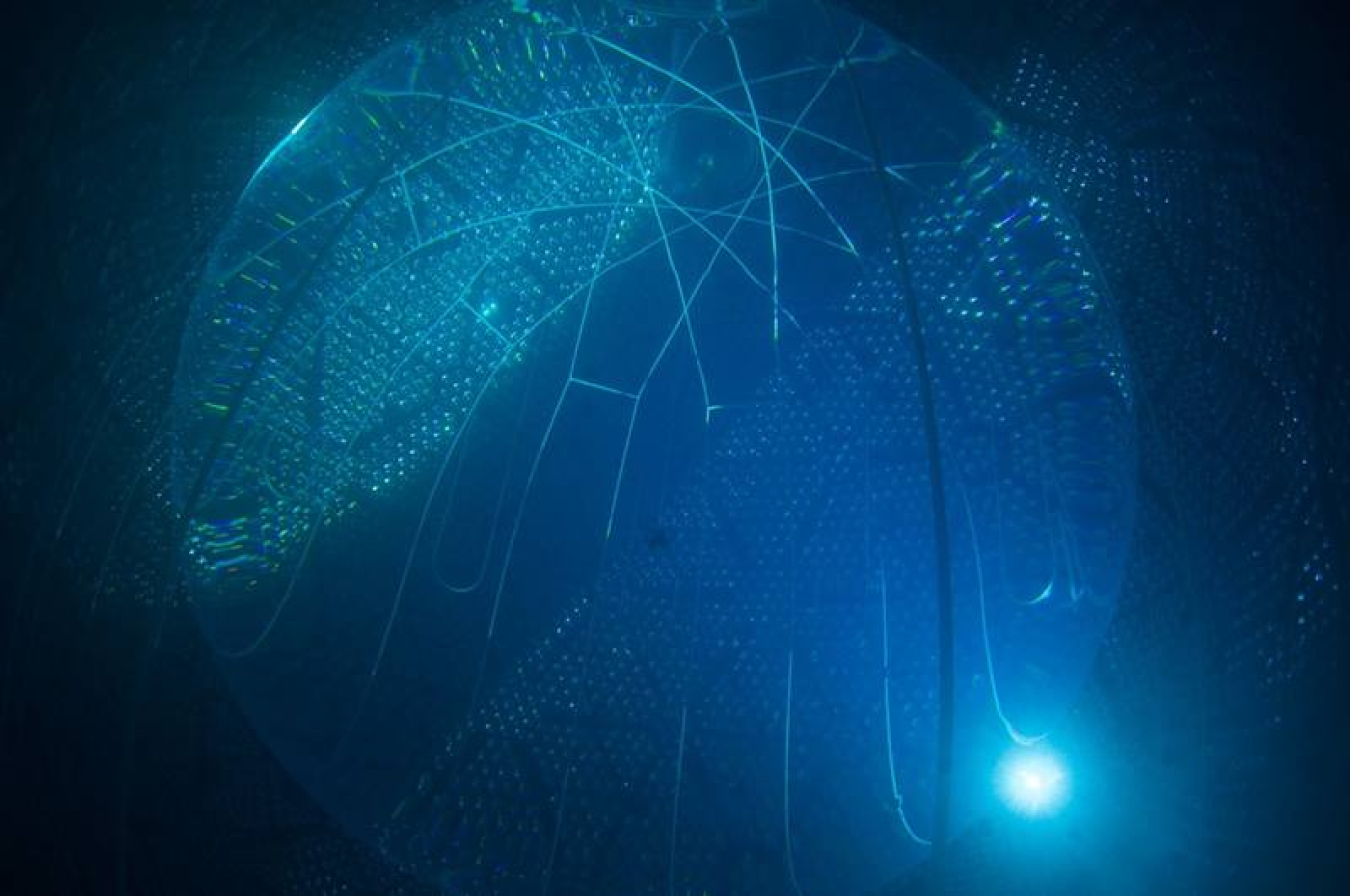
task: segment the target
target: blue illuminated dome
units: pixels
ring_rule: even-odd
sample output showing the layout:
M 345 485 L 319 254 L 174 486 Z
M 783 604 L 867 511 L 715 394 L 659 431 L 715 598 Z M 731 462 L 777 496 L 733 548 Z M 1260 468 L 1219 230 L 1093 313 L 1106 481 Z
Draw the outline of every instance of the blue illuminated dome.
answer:
M 189 520 L 184 559 L 196 612 L 245 710 L 277 756 L 326 808 L 396 861 L 448 885 L 511 893 L 551 879 L 589 893 L 652 889 L 851 892 L 880 885 L 926 855 L 937 796 L 939 579 L 951 566 L 955 778 L 975 780 L 989 751 L 1045 735 L 1074 696 L 1113 610 L 1133 515 L 1134 405 L 1110 296 L 1074 220 L 1007 129 L 950 77 L 883 32 L 839 11 L 807 3 L 582 3 L 479 4 L 380 54 L 323 100 L 264 160 L 219 238 L 184 333 L 173 411 L 175 501 Z M 726 875 L 725 844 L 750 839 L 761 858 Z M 984 798 L 956 798 L 956 825 L 987 806 Z

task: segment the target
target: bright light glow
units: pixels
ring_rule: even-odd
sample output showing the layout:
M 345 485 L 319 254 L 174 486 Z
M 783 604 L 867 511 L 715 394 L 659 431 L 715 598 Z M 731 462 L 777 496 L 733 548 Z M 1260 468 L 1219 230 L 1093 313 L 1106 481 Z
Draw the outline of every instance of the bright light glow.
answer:
M 309 116 L 308 114 L 301 118 L 293 127 L 290 131 L 290 135 L 293 136 L 297 134 L 305 125 L 308 120 Z
M 1002 799 L 1012 810 L 1025 817 L 1036 818 L 1052 815 L 1066 804 L 1070 795 L 1070 776 L 1067 768 L 1060 756 L 1047 748 L 1034 746 L 1030 747 L 1016 747 L 1005 754 L 998 767 L 996 775 L 997 788 Z

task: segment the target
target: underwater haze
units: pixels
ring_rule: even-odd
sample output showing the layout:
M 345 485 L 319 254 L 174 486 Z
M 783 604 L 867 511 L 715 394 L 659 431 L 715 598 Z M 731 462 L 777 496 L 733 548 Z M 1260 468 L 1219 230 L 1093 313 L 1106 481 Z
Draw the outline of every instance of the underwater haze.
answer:
M 6 620 L 0 713 L 5 893 L 493 894 L 1332 893 L 1344 882 L 1344 575 L 1350 480 L 1345 173 L 1324 107 L 1287 85 L 1313 77 L 1262 46 L 1261 14 L 1044 0 L 939 7 L 812 0 L 496 0 L 316 5 L 279 1 L 92 13 L 73 43 L 58 23 L 23 56 L 25 134 L 4 159 L 10 293 L 3 315 Z

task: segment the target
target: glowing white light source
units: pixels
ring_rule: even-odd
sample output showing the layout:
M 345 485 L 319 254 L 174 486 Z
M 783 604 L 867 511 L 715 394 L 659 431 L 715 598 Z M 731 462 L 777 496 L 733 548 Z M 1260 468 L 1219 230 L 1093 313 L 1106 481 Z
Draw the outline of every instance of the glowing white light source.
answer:
M 999 764 L 996 775 L 997 788 L 1002 799 L 1012 810 L 1026 817 L 1043 817 L 1054 813 L 1065 805 L 1070 795 L 1070 774 L 1060 755 L 1042 746 L 1015 748 L 1006 753 Z

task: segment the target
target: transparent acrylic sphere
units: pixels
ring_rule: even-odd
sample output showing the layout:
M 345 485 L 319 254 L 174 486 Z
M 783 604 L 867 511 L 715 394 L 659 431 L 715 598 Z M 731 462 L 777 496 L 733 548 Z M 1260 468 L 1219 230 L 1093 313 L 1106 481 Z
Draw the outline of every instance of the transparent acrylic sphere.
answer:
M 240 701 L 273 751 L 322 805 L 397 861 L 455 888 L 637 892 L 652 888 L 855 891 L 882 884 L 925 855 L 935 795 L 938 636 L 931 456 L 925 442 L 924 378 L 932 388 L 951 549 L 955 628 L 956 820 L 968 818 L 989 798 L 983 758 L 1048 731 L 1072 699 L 1111 616 L 1133 520 L 1133 403 L 1108 289 L 1067 209 L 1008 130 L 951 78 L 881 31 L 826 6 L 774 0 L 726 15 L 610 4 L 485 4 L 456 14 L 369 62 L 295 126 L 254 175 L 217 244 L 186 328 L 174 399 L 175 493 L 190 522 L 183 557 L 197 614 Z M 929 362 L 918 368 L 916 326 Z

